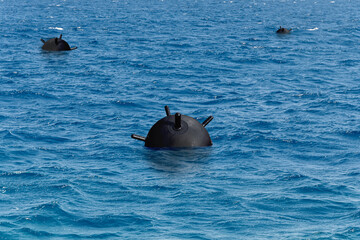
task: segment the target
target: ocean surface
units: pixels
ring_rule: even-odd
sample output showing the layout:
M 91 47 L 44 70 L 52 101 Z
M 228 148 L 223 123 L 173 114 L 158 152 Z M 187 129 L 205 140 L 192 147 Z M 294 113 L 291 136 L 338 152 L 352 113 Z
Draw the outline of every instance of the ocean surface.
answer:
M 0 0 L 0 239 L 303 239 L 360 239 L 360 1 L 354 0 L 126 0 L 48 0 L 30 1 Z M 207 127 L 214 146 L 194 149 L 160 150 L 146 148 L 143 142 L 130 138 L 133 133 L 145 136 L 154 123 L 165 116 L 164 105 L 169 106 L 172 113 L 179 112 L 203 122 L 210 114 L 215 118 Z M 65 52 L 43 52 L 41 40 L 60 36 L 77 50 Z M 280 35 L 275 33 L 279 26 L 293 29 L 290 34 Z

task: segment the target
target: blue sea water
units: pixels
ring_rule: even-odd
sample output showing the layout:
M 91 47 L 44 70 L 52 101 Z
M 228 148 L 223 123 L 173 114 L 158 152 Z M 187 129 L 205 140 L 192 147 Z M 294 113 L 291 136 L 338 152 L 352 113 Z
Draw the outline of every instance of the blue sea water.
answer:
M 0 15 L 0 239 L 360 239 L 360 11 L 360 1 L 350 0 L 150 0 L 115 0 L 111 1 L 57 0 L 24 1 L 0 0 Z M 133 133 L 145 136 L 153 124 L 165 115 L 164 105 L 169 105 L 171 111 L 191 116 L 202 122 L 211 114 L 215 119 L 206 127 L 215 145 L 207 148 L 175 150 L 156 150 L 145 148 L 143 142 L 130 138 Z M 47 39 L 61 35 L 76 50 L 68 52 L 44 52 L 40 38 Z M 288 35 L 274 34 L 280 25 L 294 30 Z

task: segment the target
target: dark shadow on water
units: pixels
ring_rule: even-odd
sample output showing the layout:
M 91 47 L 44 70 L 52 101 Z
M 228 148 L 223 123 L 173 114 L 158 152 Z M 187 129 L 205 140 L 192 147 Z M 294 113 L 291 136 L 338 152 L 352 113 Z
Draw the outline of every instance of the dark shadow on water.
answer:
M 40 53 L 44 58 L 48 59 L 57 60 L 55 59 L 60 59 L 64 60 L 64 57 L 66 57 L 73 52 L 73 50 L 67 51 L 50 51 L 44 50 L 40 48 Z
M 276 33 L 276 37 L 280 39 L 291 39 L 291 38 L 293 34 L 292 33 L 280 34 Z
M 40 53 L 44 56 L 57 56 L 66 55 L 72 52 L 72 50 L 66 51 L 50 51 L 44 50 L 40 48 Z
M 44 63 L 48 63 L 55 66 L 63 66 L 67 64 L 69 59 L 69 57 L 72 51 L 48 51 L 40 49 L 40 53 L 43 58 L 44 62 Z
M 151 168 L 160 171 L 173 173 L 182 172 L 196 171 L 207 162 L 212 152 L 212 147 L 204 147 L 200 148 L 196 148 L 174 149 L 165 149 L 145 148 L 143 153 L 146 159 L 149 163 Z

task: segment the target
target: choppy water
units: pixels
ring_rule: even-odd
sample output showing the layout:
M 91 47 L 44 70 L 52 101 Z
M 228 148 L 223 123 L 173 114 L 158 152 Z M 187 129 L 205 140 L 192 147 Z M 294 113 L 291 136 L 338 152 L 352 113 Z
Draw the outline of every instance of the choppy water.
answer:
M 347 0 L 338 1 L 216 0 L 85 1 L 81 0 L 31 1 L 1 0 L 0 5 L 0 160 L 0 239 L 238 239 L 360 239 L 360 197 L 360 67 L 360 2 Z M 211 114 L 215 118 L 207 127 L 214 144 L 209 148 L 172 151 L 157 151 L 145 148 L 142 142 L 129 138 L 134 133 L 145 136 L 152 125 L 165 115 L 164 105 L 169 105 L 170 110 L 194 117 L 201 122 Z M 55 53 L 42 52 L 40 38 L 48 39 L 60 35 L 72 46 L 78 46 L 76 51 Z M 292 34 L 280 36 L 274 33 L 280 25 L 293 29 Z

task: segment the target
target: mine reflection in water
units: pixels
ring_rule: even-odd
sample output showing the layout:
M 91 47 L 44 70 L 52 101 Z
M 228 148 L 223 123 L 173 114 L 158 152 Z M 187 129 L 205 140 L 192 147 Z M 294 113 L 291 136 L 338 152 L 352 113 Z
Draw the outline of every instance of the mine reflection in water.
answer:
M 164 149 L 154 148 L 144 148 L 143 155 L 153 169 L 166 172 L 180 172 L 194 170 L 201 167 L 203 164 L 207 163 L 213 151 L 212 147 L 202 147 L 200 148 L 182 148 L 174 149 L 168 148 Z

